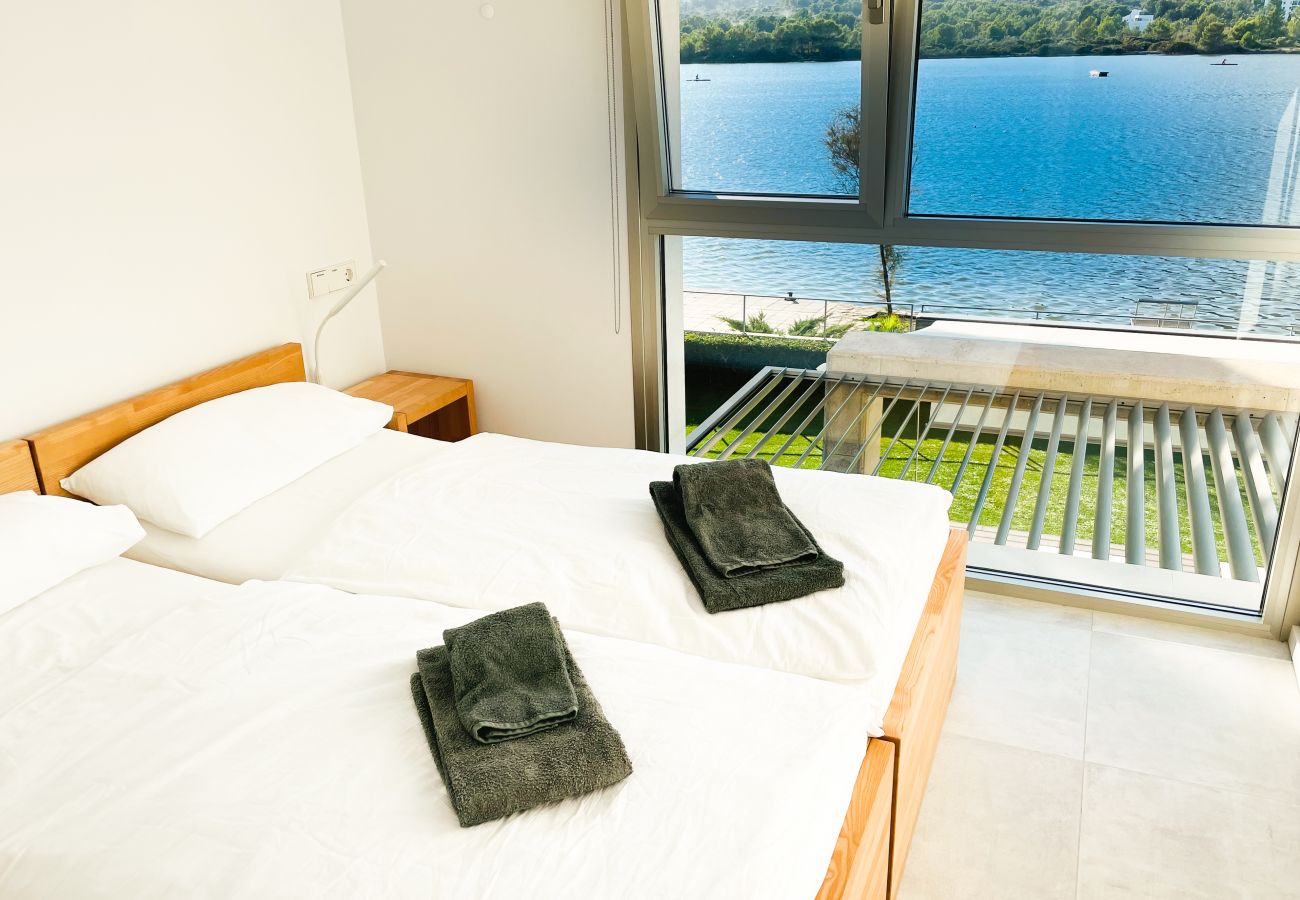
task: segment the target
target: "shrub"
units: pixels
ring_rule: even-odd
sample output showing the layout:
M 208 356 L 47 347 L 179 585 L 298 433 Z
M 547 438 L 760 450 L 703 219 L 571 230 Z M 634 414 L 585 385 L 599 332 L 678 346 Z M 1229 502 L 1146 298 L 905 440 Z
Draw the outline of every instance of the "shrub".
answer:
M 815 368 L 826 361 L 826 354 L 833 345 L 833 341 L 771 335 L 749 335 L 687 331 L 684 335 L 684 352 L 686 365 L 699 365 L 755 371 L 767 364 L 797 368 Z
M 864 320 L 861 330 L 874 332 L 905 333 L 913 331 L 913 322 L 909 319 L 892 313 L 883 315 L 878 315 Z
M 780 334 L 780 331 L 768 322 L 763 311 L 750 315 L 747 321 L 724 316 L 716 317 L 737 332 L 760 334 Z

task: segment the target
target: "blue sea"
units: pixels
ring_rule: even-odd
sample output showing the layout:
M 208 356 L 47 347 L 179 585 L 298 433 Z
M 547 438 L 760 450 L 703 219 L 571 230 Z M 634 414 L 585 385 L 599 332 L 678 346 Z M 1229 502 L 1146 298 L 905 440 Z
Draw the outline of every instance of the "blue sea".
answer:
M 1300 135 L 1297 112 L 1300 54 L 1228 56 L 1235 66 L 1213 66 L 1214 58 L 1145 56 L 922 60 L 918 73 L 911 204 L 912 214 L 1055 217 L 1232 224 L 1300 224 Z M 1300 326 L 1300 265 L 1212 260 L 907 247 L 897 297 L 902 303 L 1013 314 L 1029 310 L 1064 319 L 1124 320 L 1141 300 L 1195 300 L 1198 318 L 1273 334 Z M 832 171 L 823 139 L 828 121 L 858 98 L 858 62 L 682 66 L 681 187 L 700 190 L 824 194 L 848 193 L 854 190 Z M 694 290 L 872 300 L 874 247 L 687 237 L 683 242 L 685 287 Z M 1093 68 L 1109 71 L 1107 78 L 1088 77 Z

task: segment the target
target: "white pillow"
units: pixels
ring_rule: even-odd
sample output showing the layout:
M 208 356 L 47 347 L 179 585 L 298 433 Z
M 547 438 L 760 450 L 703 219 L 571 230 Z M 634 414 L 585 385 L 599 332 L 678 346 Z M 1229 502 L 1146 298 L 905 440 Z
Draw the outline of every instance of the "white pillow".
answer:
M 145 533 L 130 510 L 122 506 L 98 507 L 88 503 L 63 497 L 38 495 L 32 492 L 0 494 L 0 613 L 4 613 L 82 571 L 115 558 L 143 538 Z
M 351 396 L 314 384 L 296 381 L 257 388 L 219 398 L 180 412 L 130 438 L 59 482 L 66 491 L 101 504 L 126 504 L 137 516 L 167 530 L 197 538 L 245 508 L 355 446 L 387 425 L 394 413 L 390 406 Z

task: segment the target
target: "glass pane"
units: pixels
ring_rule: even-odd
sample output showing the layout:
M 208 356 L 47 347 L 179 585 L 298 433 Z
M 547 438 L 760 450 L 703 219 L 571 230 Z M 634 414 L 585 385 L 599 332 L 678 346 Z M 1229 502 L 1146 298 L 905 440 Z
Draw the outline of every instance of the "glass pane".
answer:
M 665 239 L 668 321 L 681 329 L 668 363 L 677 450 L 704 457 L 753 456 L 784 466 L 815 468 L 934 483 L 954 493 L 950 521 L 972 534 L 971 564 L 1070 588 L 1098 589 L 1193 605 L 1258 613 L 1286 484 L 1287 462 L 1296 449 L 1300 386 L 1300 280 L 1293 264 L 933 248 L 891 248 L 696 237 Z
M 860 94 L 861 0 L 822 0 L 789 4 L 760 0 L 660 0 L 659 7 L 673 189 L 690 191 L 825 196 L 857 196 L 857 113 Z
M 1300 225 L 1300 204 L 1294 203 L 1297 168 L 1297 87 L 1300 83 L 1300 55 L 1255 52 L 1292 43 L 1298 26 L 1287 24 L 1283 3 L 1181 4 L 1163 2 L 1122 16 L 1119 8 L 1068 2 L 977 4 L 923 1 L 919 40 L 910 208 L 912 214 L 1285 225 Z
M 921 316 L 995 317 L 1066 323 L 1082 323 L 1294 337 L 1300 327 L 1300 263 L 1056 253 L 1035 253 L 947 248 L 901 248 L 906 264 L 895 295 L 904 308 Z
M 941 248 L 900 247 L 891 251 L 895 264 L 889 299 L 895 310 L 923 317 L 1007 318 L 1064 323 L 1092 323 L 1116 326 L 1147 326 L 1292 337 L 1300 333 L 1300 263 Z M 681 240 L 684 288 L 691 294 L 811 298 L 850 302 L 872 308 L 885 305 L 877 246 L 693 237 Z M 700 330 L 726 331 L 729 327 L 702 307 L 694 312 L 688 304 L 685 315 Z

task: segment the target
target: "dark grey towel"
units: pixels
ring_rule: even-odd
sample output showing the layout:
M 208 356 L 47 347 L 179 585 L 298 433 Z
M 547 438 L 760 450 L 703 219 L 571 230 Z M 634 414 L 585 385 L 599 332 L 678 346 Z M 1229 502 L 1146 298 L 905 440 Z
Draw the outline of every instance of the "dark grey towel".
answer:
M 545 605 L 537 602 L 487 615 L 463 626 L 443 631 L 457 712 L 466 730 L 479 742 L 491 743 L 523 737 L 573 720 L 578 714 L 577 699 L 564 654 L 562 635 Z
M 578 717 L 567 723 L 520 739 L 494 744 L 479 743 L 463 728 L 456 709 L 447 652 L 442 646 L 417 653 L 418 672 L 411 676 L 410 687 L 428 744 L 462 827 L 469 827 L 559 800 L 577 797 L 617 784 L 631 774 L 632 766 L 620 736 L 607 719 L 564 644 L 563 650 L 578 699 Z
M 794 599 L 819 591 L 841 587 L 844 583 L 843 563 L 822 553 L 814 541 L 818 554 L 815 560 L 804 564 L 767 569 L 731 578 L 720 575 L 705 558 L 686 521 L 679 496 L 672 482 L 651 482 L 650 492 L 665 529 L 669 542 L 701 597 L 707 612 L 714 613 L 746 608 Z
M 687 523 L 704 558 L 724 577 L 737 577 L 764 570 L 813 562 L 821 552 L 807 530 L 786 506 L 778 493 L 769 463 L 757 458 L 675 466 L 673 477 Z

